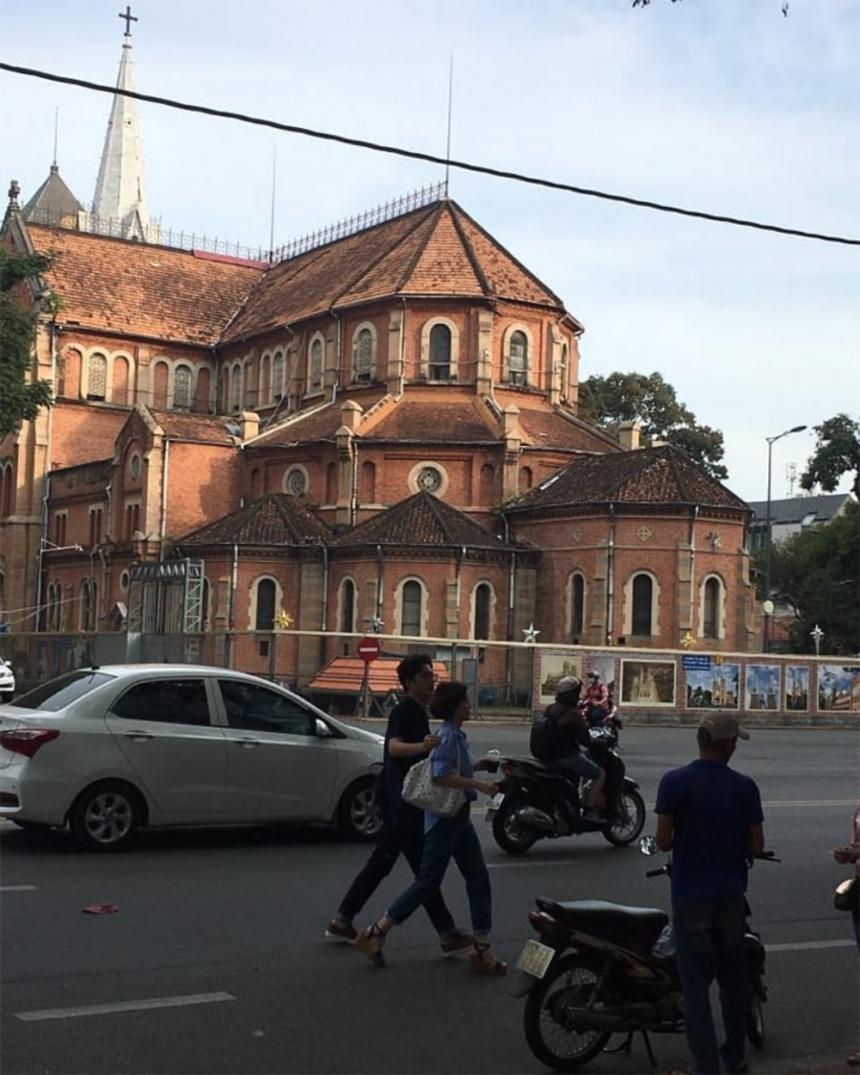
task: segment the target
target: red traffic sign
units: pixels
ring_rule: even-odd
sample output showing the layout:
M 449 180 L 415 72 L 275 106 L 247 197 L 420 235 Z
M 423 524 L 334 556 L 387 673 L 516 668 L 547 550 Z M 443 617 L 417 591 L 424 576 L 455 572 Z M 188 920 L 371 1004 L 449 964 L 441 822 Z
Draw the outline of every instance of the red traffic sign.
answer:
M 357 645 L 357 655 L 366 663 L 372 662 L 380 656 L 381 648 L 379 641 L 374 638 L 367 637 L 360 640 Z

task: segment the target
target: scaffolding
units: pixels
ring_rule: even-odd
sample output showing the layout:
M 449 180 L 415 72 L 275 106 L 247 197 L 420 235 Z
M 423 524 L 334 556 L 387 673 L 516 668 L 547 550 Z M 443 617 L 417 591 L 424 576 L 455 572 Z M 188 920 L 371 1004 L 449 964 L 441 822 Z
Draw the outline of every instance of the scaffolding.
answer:
M 202 632 L 204 613 L 204 561 L 187 558 L 174 560 L 132 563 L 129 573 L 128 628 L 129 633 L 187 634 Z

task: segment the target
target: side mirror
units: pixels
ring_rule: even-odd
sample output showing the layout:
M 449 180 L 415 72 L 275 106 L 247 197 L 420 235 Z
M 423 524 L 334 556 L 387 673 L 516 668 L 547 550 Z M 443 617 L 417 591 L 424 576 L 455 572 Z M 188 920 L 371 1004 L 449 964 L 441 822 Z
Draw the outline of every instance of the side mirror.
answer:
M 647 856 L 652 856 L 659 853 L 659 849 L 653 836 L 645 836 L 640 839 L 639 844 L 639 848 L 641 853 Z
M 322 738 L 332 738 L 333 734 L 329 726 L 321 718 L 317 717 L 315 720 L 315 736 Z

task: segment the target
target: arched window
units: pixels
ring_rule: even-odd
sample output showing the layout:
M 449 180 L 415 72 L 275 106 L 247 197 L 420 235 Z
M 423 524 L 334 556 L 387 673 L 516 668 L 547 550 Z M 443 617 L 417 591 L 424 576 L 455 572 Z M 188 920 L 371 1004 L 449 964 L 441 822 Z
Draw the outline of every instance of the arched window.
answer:
M 88 359 L 87 400 L 105 400 L 106 396 L 107 374 L 107 360 L 105 356 L 100 354 L 93 354 Z
M 569 384 L 568 380 L 569 376 L 569 352 L 567 343 L 563 343 L 561 348 L 560 367 L 560 383 L 559 387 L 560 391 L 560 398 L 565 401 L 568 398 Z
M 492 597 L 492 587 L 487 583 L 480 583 L 475 590 L 474 633 L 474 639 L 487 639 L 491 637 L 490 632 Z
M 211 379 L 210 370 L 205 367 L 199 367 L 197 371 L 197 382 L 194 400 L 194 410 L 198 413 L 206 413 L 210 411 L 211 402 L 210 399 L 210 387 Z
M 408 580 L 403 585 L 401 593 L 401 621 L 400 634 L 406 636 L 421 636 L 422 590 L 421 584 L 415 580 Z
M 129 363 L 125 356 L 114 356 L 112 375 L 112 386 L 111 397 L 113 402 L 121 404 L 127 404 L 128 400 L 129 378 Z
M 719 637 L 720 627 L 721 584 L 719 579 L 712 576 L 705 581 L 704 590 L 703 624 L 702 633 L 705 638 L 715 639 Z
M 362 465 L 361 471 L 360 498 L 361 502 L 366 504 L 375 503 L 376 497 L 375 489 L 376 469 L 375 464 L 370 461 L 365 461 Z
M 450 328 L 444 324 L 435 324 L 430 331 L 429 376 L 430 380 L 448 380 L 451 372 L 451 350 L 452 338 Z
M 522 466 L 519 471 L 518 481 L 519 491 L 524 492 L 531 488 L 533 483 L 533 473 L 531 468 L 527 466 Z
M 321 390 L 323 386 L 323 342 L 321 338 L 317 338 L 312 341 L 310 348 L 308 383 L 308 391 L 313 392 Z
M 80 630 L 85 631 L 94 631 L 96 624 L 96 583 L 91 580 L 85 580 L 81 583 L 80 592 Z
M 257 583 L 256 602 L 255 629 L 259 631 L 272 631 L 274 627 L 276 594 L 276 585 L 272 579 L 264 578 Z
M 181 364 L 175 368 L 174 378 L 173 408 L 181 410 L 190 410 L 192 401 L 192 372 L 189 366 Z
M 272 389 L 273 399 L 278 402 L 282 397 L 284 390 L 284 380 L 285 364 L 283 352 L 279 351 L 275 353 L 272 366 Z
M 585 579 L 581 573 L 575 572 L 571 577 L 570 604 L 570 624 L 571 638 L 575 640 L 581 638 L 584 632 L 585 622 Z
M 242 366 L 236 364 L 231 371 L 231 396 L 230 405 L 232 410 L 237 411 L 241 409 L 243 400 Z
M 373 359 L 374 341 L 372 331 L 368 328 L 363 328 L 357 333 L 354 349 L 354 381 L 359 382 L 370 382 L 373 378 Z
M 511 334 L 509 345 L 508 367 L 510 384 L 523 385 L 527 384 L 528 366 L 528 341 L 524 332 L 517 330 Z
M 355 584 L 352 579 L 347 578 L 342 581 L 340 589 L 340 599 L 339 603 L 340 617 L 340 631 L 346 633 L 355 632 Z
M 646 574 L 639 574 L 634 577 L 632 584 L 632 635 L 652 635 L 652 614 L 653 582 L 650 576 Z

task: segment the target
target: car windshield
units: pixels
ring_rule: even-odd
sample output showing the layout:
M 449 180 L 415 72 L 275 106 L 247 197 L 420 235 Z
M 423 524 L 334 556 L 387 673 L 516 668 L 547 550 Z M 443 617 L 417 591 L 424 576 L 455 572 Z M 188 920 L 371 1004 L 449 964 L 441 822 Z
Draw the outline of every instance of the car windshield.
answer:
M 15 699 L 13 704 L 17 707 L 49 711 L 56 711 L 70 704 L 91 691 L 116 678 L 103 672 L 82 669 L 59 677 L 37 687 Z

